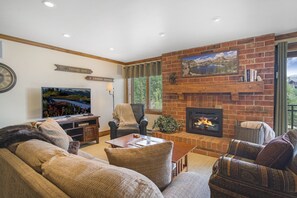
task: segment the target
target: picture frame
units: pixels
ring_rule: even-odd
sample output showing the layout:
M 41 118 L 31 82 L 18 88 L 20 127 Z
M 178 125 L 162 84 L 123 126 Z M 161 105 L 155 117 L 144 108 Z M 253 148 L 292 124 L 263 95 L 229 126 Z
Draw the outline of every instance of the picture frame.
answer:
M 182 76 L 182 77 L 186 77 L 205 76 L 218 75 L 237 74 L 238 72 L 238 50 L 228 50 L 230 51 L 225 51 L 209 53 L 192 56 L 181 58 Z

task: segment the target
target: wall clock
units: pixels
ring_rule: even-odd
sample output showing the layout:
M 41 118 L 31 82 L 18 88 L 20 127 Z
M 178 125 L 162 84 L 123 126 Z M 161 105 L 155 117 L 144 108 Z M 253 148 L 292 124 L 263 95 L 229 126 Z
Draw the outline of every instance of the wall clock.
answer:
M 15 72 L 9 67 L 7 65 L 0 63 L 0 93 L 2 93 L 8 91 L 14 87 L 16 83 L 16 79 L 17 80 Z

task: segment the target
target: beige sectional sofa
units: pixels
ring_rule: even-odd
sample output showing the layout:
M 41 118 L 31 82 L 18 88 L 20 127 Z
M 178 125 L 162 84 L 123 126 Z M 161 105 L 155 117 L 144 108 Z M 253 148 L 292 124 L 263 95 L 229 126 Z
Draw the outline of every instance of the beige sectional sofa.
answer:
M 49 143 L 39 140 L 33 139 L 21 143 L 14 149 L 0 148 L 0 170 L 1 174 L 0 181 L 0 197 L 10 198 L 11 197 L 56 197 L 114 197 L 128 198 L 139 197 L 151 197 L 190 198 L 199 197 L 201 190 L 209 190 L 201 187 L 204 184 L 199 175 L 192 173 L 182 173 L 175 178 L 162 192 L 159 189 L 153 182 L 143 175 L 132 170 L 111 165 L 104 161 L 99 160 L 88 154 L 81 151 L 76 155 L 68 153 L 67 151 Z

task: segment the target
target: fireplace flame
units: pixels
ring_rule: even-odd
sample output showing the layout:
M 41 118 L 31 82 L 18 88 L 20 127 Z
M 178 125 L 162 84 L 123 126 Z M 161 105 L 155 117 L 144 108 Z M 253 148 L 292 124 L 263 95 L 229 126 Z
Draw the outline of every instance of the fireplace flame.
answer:
M 197 122 L 193 123 L 197 126 L 201 126 L 202 125 L 206 128 L 210 126 L 214 126 L 210 120 L 207 119 L 209 118 L 204 117 L 200 117 L 198 121 L 197 119 Z

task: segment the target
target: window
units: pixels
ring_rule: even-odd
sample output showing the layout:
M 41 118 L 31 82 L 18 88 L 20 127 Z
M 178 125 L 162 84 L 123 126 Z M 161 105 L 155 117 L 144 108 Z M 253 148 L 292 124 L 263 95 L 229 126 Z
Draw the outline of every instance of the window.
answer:
M 129 91 L 128 92 L 130 93 L 129 102 L 134 103 L 140 103 L 145 104 L 145 109 L 150 112 L 154 112 L 161 111 L 162 109 L 162 76 L 160 75 L 158 76 L 143 77 L 135 78 L 131 79 L 131 82 L 129 88 L 128 86 Z
M 132 103 L 141 103 L 146 105 L 146 77 L 141 77 L 137 78 L 134 78 L 133 81 L 133 88 L 131 92 L 132 94 L 133 92 Z
M 126 80 L 127 78 L 127 83 L 126 92 L 128 96 L 128 103 L 141 103 L 145 105 L 146 112 L 153 113 L 159 113 L 162 109 L 162 86 L 161 65 L 159 60 L 158 62 L 148 63 L 137 65 L 132 66 L 128 66 L 125 70 Z
M 161 110 L 162 108 L 162 76 L 152 76 L 150 77 L 149 78 L 149 108 L 152 109 Z

